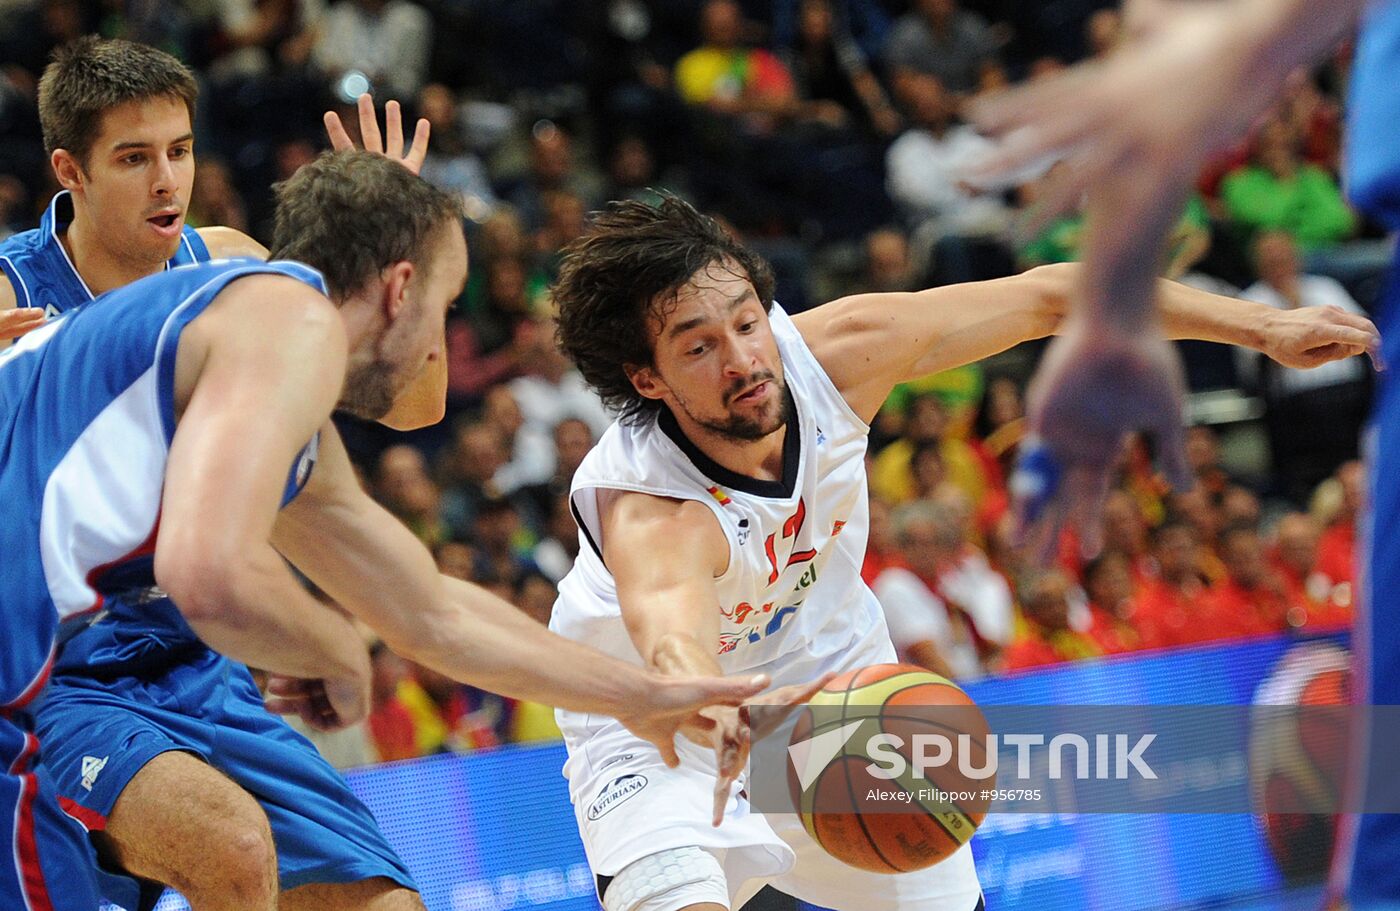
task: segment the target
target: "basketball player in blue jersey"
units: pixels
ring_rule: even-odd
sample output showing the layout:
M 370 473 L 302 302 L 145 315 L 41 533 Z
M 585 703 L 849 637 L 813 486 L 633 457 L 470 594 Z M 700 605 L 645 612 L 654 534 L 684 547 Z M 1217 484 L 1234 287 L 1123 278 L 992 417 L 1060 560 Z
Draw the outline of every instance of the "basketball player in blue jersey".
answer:
M 1115 55 L 984 105 L 977 117 L 985 128 L 1006 134 L 1005 149 L 982 169 L 993 173 L 1053 154 L 1065 159 L 1042 219 L 1086 193 L 1090 198 L 1085 273 L 1070 332 L 1055 342 L 1036 381 L 1030 418 L 1049 454 L 1038 461 L 1078 481 L 1059 491 L 1060 511 L 1095 512 L 1107 469 L 1100 454 L 1114 452 L 1124 431 L 1158 425 L 1168 446 L 1176 446 L 1177 433 L 1160 422 L 1181 389 L 1179 367 L 1150 328 L 1151 271 L 1164 236 L 1206 155 L 1246 132 L 1252 120 L 1277 96 L 1292 69 L 1314 63 L 1362 22 L 1351 76 L 1343 185 L 1353 203 L 1390 231 L 1400 229 L 1400 40 L 1400 1 L 1221 0 L 1210 3 L 1137 1 L 1127 6 L 1129 39 Z M 1400 569 L 1400 389 L 1391 371 L 1383 372 L 1364 448 L 1371 472 L 1355 646 L 1358 702 L 1368 705 L 1400 705 L 1400 626 L 1393 617 Z M 1400 815 L 1358 814 L 1347 820 L 1333 864 L 1332 891 L 1355 909 L 1400 908 Z M 1376 759 L 1392 764 L 1399 732 L 1362 724 L 1354 795 L 1358 808 L 1394 799 L 1397 776 Z M 1381 363 L 1400 364 L 1400 271 L 1393 268 L 1376 315 L 1384 338 Z M 1100 383 L 1103 375 L 1132 376 L 1132 383 Z
M 85 37 L 61 47 L 40 81 L 39 96 L 41 124 L 54 173 L 63 190 L 54 197 L 37 229 L 9 237 L 0 247 L 0 310 L 39 310 L 49 319 L 102 293 L 168 267 L 223 257 L 266 254 L 262 247 L 242 233 L 222 226 L 196 230 L 184 224 L 195 168 L 192 122 L 197 86 L 191 72 L 169 55 L 137 43 Z
M 417 896 L 389 875 L 278 895 L 278 883 L 187 882 L 185 834 L 202 814 L 236 822 L 263 811 L 248 795 L 219 803 L 221 771 L 196 757 L 235 764 L 273 811 L 299 817 L 302 841 L 354 838 L 368 814 L 306 761 L 304 741 L 248 704 L 256 692 L 245 670 L 214 653 L 255 662 L 273 673 L 270 702 L 322 727 L 354 721 L 368 708 L 368 660 L 346 616 L 317 602 L 297 583 L 284 558 L 406 656 L 458 679 L 522 698 L 615 716 L 674 760 L 674 733 L 705 704 L 736 704 L 758 692 L 766 678 L 674 680 L 642 671 L 557 637 L 478 587 L 439 576 L 422 544 L 360 489 L 329 415 L 336 408 L 369 420 L 383 417 L 438 343 L 446 310 L 466 280 L 466 250 L 456 201 L 381 155 L 355 151 L 327 153 L 280 187 L 274 253 L 313 263 L 222 261 L 150 276 L 51 322 L 0 354 L 0 496 L 7 505 L 0 541 L 8 566 L 0 601 L 1 698 L 11 707 L 41 688 L 58 623 L 101 626 L 104 613 L 140 613 L 152 631 L 181 638 L 182 669 L 143 681 L 148 709 L 133 721 L 123 695 L 128 675 L 154 657 L 144 641 L 108 636 L 90 651 L 110 650 L 114 675 L 90 683 L 91 703 L 119 703 L 119 715 L 91 715 L 111 752 L 161 747 L 152 762 L 185 760 L 162 779 L 153 834 L 136 848 L 119 847 L 114 861 L 161 872 L 201 909 L 422 908 Z M 19 853 L 39 865 L 0 875 L 0 908 L 90 909 L 95 901 L 89 877 L 43 875 L 73 847 L 47 835 L 58 809 L 35 799 L 33 783 L 8 764 L 2 796 L 41 821 L 20 834 Z M 21 763 L 36 749 L 25 713 L 12 708 L 0 722 L 6 758 Z M 272 842 L 235 828 L 227 862 L 260 868 Z M 312 877 L 376 869 L 363 851 Z M 85 776 L 97 791 L 111 759 L 94 756 Z
M 57 178 L 67 187 L 51 204 L 40 228 L 8 239 L 0 248 L 0 291 L 8 291 L 12 303 L 42 305 L 0 312 L 11 319 L 13 334 L 20 334 L 114 286 L 169 267 L 218 256 L 266 256 L 266 250 L 246 236 L 227 228 L 192 229 L 180 225 L 195 169 L 189 116 L 196 85 L 188 71 L 170 55 L 138 44 L 89 38 L 65 46 L 46 70 L 40 89 L 41 118 Z M 51 750 L 47 766 L 68 809 L 100 832 L 96 837 L 110 853 L 138 856 L 155 827 L 149 824 L 142 796 L 163 794 L 166 763 L 147 766 L 151 744 L 122 754 L 105 749 L 111 726 L 95 723 L 119 711 L 117 701 L 109 698 L 98 711 L 85 701 L 94 679 L 105 680 L 112 694 L 113 661 L 91 659 L 95 632 L 82 635 L 62 654 L 38 723 L 76 756 L 71 769 Z M 340 839 L 309 840 L 295 837 L 284 817 L 277 817 L 272 836 L 285 847 L 281 868 L 287 889 L 318 882 L 338 883 L 390 874 L 405 886 L 413 885 L 367 815 L 339 827 Z M 239 842 L 236 819 L 195 832 L 197 822 L 218 817 L 196 814 L 181 843 L 189 857 L 179 859 L 188 882 L 199 882 L 204 869 L 221 874 L 212 885 L 240 895 L 243 880 L 267 881 L 277 875 L 276 859 L 267 855 L 262 869 L 229 860 Z M 446 361 L 438 354 L 383 422 L 402 429 L 433 423 L 442 415 L 445 381 L 438 370 Z M 102 635 L 146 641 L 149 653 L 143 683 L 156 677 L 161 636 L 144 614 L 111 611 L 104 620 Z M 400 160 L 404 142 L 396 103 L 388 104 L 387 143 L 381 139 L 370 98 L 364 95 L 359 104 L 361 135 L 366 147 Z M 159 887 L 147 886 L 141 899 L 136 877 L 103 877 L 106 896 L 134 910 L 153 899 Z M 427 149 L 427 121 L 422 121 L 402 164 L 415 174 Z M 338 776 L 328 776 L 317 788 L 345 806 L 357 806 Z M 325 122 L 333 145 L 345 149 L 353 145 L 334 113 Z M 242 698 L 248 712 L 262 714 L 257 693 L 214 693 L 222 699 Z M 123 823 L 107 829 L 101 821 L 123 793 Z M 181 664 L 179 636 L 170 641 L 166 673 Z M 232 792 L 240 789 L 234 778 L 222 777 L 214 784 Z M 230 800 L 211 787 L 206 801 Z M 127 694 L 135 704 L 144 690 L 137 686 Z M 266 820 L 249 820 L 260 832 L 268 829 Z M 301 815 L 315 822 L 314 802 Z M 158 879 L 138 865 L 131 873 Z M 303 751 L 324 772 L 308 744 Z M 107 787 L 91 788 L 99 773 Z

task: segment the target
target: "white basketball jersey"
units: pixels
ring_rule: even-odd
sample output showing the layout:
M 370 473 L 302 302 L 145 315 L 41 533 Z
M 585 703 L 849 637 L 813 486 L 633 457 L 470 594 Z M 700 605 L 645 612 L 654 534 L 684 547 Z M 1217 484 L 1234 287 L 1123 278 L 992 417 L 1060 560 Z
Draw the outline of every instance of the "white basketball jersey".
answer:
M 734 474 L 711 461 L 681 434 L 670 414 L 636 425 L 613 424 L 582 463 L 573 480 L 572 501 L 583 539 L 576 565 L 562 581 L 550 628 L 633 663 L 642 663 L 621 618 L 614 581 L 600 557 L 603 546 L 598 494 L 605 490 L 633 491 L 702 502 L 714 513 L 729 543 L 730 558 L 724 575 L 716 579 L 722 630 L 713 650 L 725 673 L 766 671 L 777 685 L 806 681 L 822 671 L 842 667 L 842 653 L 873 634 L 883 635 L 884 621 L 878 602 L 859 576 L 868 534 L 868 499 L 865 463 L 868 427 L 850 408 L 806 345 L 790 318 L 775 305 L 770 317 L 796 414 L 788 426 L 782 481 L 759 481 Z M 586 718 L 560 712 L 566 734 L 578 736 Z

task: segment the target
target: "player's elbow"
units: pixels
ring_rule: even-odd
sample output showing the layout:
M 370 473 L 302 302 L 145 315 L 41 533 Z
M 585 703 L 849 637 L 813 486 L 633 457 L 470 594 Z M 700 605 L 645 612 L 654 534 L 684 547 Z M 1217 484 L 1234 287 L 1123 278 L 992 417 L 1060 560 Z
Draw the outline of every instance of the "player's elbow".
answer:
M 248 603 L 253 571 L 244 561 L 221 551 L 217 547 L 195 543 L 191 546 L 156 547 L 154 572 L 157 584 L 174 602 L 191 625 L 214 621 L 224 625 L 241 626 L 249 621 Z

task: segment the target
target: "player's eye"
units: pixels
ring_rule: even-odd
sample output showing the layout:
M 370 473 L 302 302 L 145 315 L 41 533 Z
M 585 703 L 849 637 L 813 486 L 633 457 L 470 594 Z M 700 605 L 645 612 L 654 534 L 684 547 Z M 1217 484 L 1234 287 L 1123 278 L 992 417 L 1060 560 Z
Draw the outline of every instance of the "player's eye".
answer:
M 746 334 L 753 331 L 756 325 L 755 321 L 750 321 L 742 324 L 739 328 L 740 332 Z
M 123 157 L 122 162 L 133 165 L 143 163 L 145 156 L 142 154 L 136 153 Z
M 702 354 L 706 351 L 706 346 L 702 344 L 693 347 L 687 350 L 686 354 L 692 356 L 697 356 Z
M 178 147 L 171 150 L 171 158 L 182 158 L 190 154 L 190 149 L 182 147 Z

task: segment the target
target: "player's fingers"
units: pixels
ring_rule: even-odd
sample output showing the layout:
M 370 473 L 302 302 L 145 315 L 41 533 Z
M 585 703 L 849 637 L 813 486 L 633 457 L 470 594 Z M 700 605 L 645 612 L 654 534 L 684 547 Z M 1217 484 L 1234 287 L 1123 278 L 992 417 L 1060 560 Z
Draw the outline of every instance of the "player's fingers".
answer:
M 729 797 L 732 780 L 722 777 L 717 782 L 714 794 L 714 798 L 712 818 L 712 825 L 717 828 L 722 824 Z
M 312 692 L 314 681 L 299 678 L 280 676 L 269 676 L 266 686 L 267 692 L 274 695 L 291 697 L 308 695 Z
M 372 96 L 368 93 L 362 93 L 357 100 L 357 107 L 363 147 L 367 152 L 383 153 L 383 142 L 374 107 Z
M 1074 113 L 1076 99 L 1082 101 L 1087 87 L 1087 67 L 1078 67 L 1055 77 L 1007 91 L 988 95 L 973 100 L 965 110 L 972 122 L 983 133 L 992 135 L 1027 129 L 1033 124 L 1039 129 L 1039 125 L 1057 120 L 1066 115 Z M 1034 144 L 1032 138 L 1028 136 L 1021 141 L 1027 145 Z M 1077 109 L 1083 110 L 1084 106 L 1080 104 Z
M 45 314 L 42 308 L 21 308 L 0 313 L 0 341 L 4 341 L 17 338 L 41 326 L 45 321 Z
M 1185 432 L 1179 412 L 1171 410 L 1154 427 L 1154 442 L 1163 473 L 1175 491 L 1183 492 L 1192 488 L 1196 480 L 1185 451 Z
M 271 713 L 285 715 L 300 714 L 305 710 L 309 710 L 309 700 L 304 697 L 294 697 L 272 696 L 264 696 L 265 709 Z
M 419 174 L 428 151 L 430 136 L 430 122 L 424 118 L 420 118 L 417 123 L 412 144 L 407 155 L 403 160 L 404 165 L 414 174 Z
M 334 150 L 340 151 L 354 148 L 354 144 L 344 126 L 338 114 L 333 111 L 328 111 L 322 116 L 327 135 Z
M 402 116 L 399 101 L 390 99 L 385 105 L 385 154 L 396 160 L 401 159 L 403 155 L 403 131 Z
M 1086 466 L 1076 470 L 1066 481 L 1066 499 L 1071 505 L 1072 520 L 1080 539 L 1082 555 L 1086 558 L 1097 556 L 1103 545 L 1103 512 L 1110 492 L 1112 473 L 1107 466 Z

